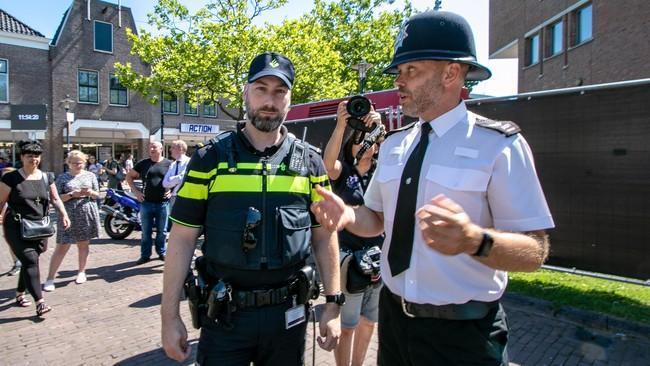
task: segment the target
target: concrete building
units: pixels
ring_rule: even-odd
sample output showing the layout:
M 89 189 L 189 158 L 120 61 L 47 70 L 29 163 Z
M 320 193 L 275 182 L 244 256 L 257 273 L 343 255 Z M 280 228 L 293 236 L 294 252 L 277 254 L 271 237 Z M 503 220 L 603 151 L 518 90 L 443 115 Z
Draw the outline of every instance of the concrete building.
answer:
M 650 2 L 643 0 L 606 1 L 598 0 L 526 0 L 520 1 L 490 0 L 490 58 L 515 58 L 519 59 L 518 80 L 519 93 L 646 78 L 650 75 L 650 64 L 646 61 L 650 55 L 650 29 L 646 23 L 650 16 Z
M 115 62 L 130 63 L 138 73 L 148 75 L 151 68 L 131 53 L 126 28 L 138 31 L 130 9 L 110 2 L 94 0 L 72 0 L 70 7 L 66 10 L 51 41 L 40 33 L 0 9 L 0 148 L 9 151 L 15 141 L 28 137 L 27 133 L 10 132 L 11 110 L 17 105 L 47 105 L 47 130 L 36 134 L 36 138 L 45 140 L 46 152 L 43 161 L 43 168 L 59 172 L 63 169 L 63 160 L 68 149 L 80 149 L 103 160 L 110 156 L 118 157 L 125 153 L 132 153 L 136 161 L 146 156 L 149 139 L 161 139 L 161 106 L 164 111 L 165 128 L 163 135 L 167 148 L 173 139 L 183 139 L 190 145 L 205 141 L 220 131 L 234 127 L 234 121 L 222 115 L 214 103 L 197 106 L 186 103 L 184 98 L 166 94 L 163 104 L 152 105 L 135 92 L 124 87 L 115 76 Z M 74 113 L 74 118 L 69 122 L 69 113 Z

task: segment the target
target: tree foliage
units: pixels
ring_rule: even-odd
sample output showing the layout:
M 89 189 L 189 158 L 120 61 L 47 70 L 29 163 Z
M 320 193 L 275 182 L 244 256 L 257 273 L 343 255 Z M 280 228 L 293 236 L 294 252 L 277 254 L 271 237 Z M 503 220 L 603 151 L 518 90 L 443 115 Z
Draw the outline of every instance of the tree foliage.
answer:
M 357 73 L 348 67 L 364 59 L 376 65 L 368 74 L 367 83 L 369 89 L 383 89 L 392 86 L 392 79 L 381 75 L 383 68 L 391 61 L 394 37 L 400 21 L 411 13 L 410 6 L 399 10 L 381 10 L 392 4 L 393 0 L 341 0 L 334 2 L 316 0 L 313 11 L 296 19 L 286 20 L 277 25 L 267 24 L 259 25 L 257 19 L 263 12 L 284 6 L 287 0 L 211 0 L 193 15 L 179 0 L 159 0 L 149 18 L 149 23 L 157 30 L 156 34 L 142 30 L 139 35 L 127 28 L 127 33 L 132 45 L 131 51 L 152 68 L 149 75 L 139 75 L 129 63 L 116 63 L 116 73 L 122 84 L 138 92 L 152 103 L 158 102 L 161 91 L 187 96 L 193 103 L 215 101 L 220 109 L 231 118 L 239 120 L 244 116 L 242 95 L 250 62 L 255 55 L 265 51 L 275 51 L 286 55 L 293 61 L 296 69 L 296 78 L 292 94 L 292 103 L 299 103 L 348 95 L 356 91 Z

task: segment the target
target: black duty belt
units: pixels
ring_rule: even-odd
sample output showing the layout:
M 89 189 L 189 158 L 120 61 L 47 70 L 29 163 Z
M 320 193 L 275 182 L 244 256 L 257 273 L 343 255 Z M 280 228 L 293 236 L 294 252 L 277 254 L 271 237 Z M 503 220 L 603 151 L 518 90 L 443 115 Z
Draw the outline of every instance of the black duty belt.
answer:
M 498 307 L 499 301 L 487 302 L 476 301 L 472 300 L 463 304 L 447 304 L 443 305 L 423 304 L 412 303 L 407 301 L 403 298 L 389 291 L 391 296 L 401 307 L 405 315 L 412 318 L 433 318 L 453 320 L 461 320 L 482 319 L 493 309 Z
M 237 308 L 261 307 L 282 304 L 289 300 L 296 292 L 295 286 L 291 284 L 279 288 L 271 289 L 249 290 L 245 291 L 237 290 L 233 290 L 233 296 L 232 301 Z

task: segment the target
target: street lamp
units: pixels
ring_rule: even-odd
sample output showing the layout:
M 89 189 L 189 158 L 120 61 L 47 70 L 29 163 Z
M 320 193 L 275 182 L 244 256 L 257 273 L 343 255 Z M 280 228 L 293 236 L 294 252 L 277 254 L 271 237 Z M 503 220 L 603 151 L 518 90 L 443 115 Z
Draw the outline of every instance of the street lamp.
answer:
M 162 146 L 163 152 L 163 156 L 165 156 L 164 132 L 164 124 L 165 126 L 164 117 L 164 93 L 162 89 L 161 88 L 160 95 L 160 138 Z
M 60 102 L 65 110 L 66 114 L 67 129 L 66 130 L 66 152 L 69 153 L 71 149 L 70 138 L 70 134 L 71 124 L 74 120 L 74 114 L 69 112 L 71 104 L 75 102 L 74 100 L 70 98 L 69 94 L 66 94 L 66 98 L 60 101 Z
M 352 69 L 358 71 L 359 75 L 359 90 L 361 94 L 365 93 L 366 72 L 372 67 L 373 67 L 373 64 L 369 63 L 367 63 L 363 58 L 362 61 L 359 63 L 351 66 Z

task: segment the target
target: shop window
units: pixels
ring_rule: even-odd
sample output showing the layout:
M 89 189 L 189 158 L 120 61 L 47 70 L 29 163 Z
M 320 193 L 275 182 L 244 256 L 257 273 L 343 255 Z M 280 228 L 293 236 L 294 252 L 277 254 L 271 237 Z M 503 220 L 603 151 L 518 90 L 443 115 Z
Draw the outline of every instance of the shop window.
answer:
M 94 71 L 82 70 L 78 70 L 78 98 L 79 102 L 84 103 L 98 103 L 98 73 Z
M 539 46 L 540 38 L 539 34 L 535 34 L 526 39 L 526 47 L 527 51 L 526 64 L 527 66 L 535 64 L 540 61 Z
M 176 95 L 172 93 L 164 93 L 163 96 L 163 112 L 169 114 L 178 114 L 178 99 Z
M 546 50 L 546 57 L 550 57 L 558 54 L 562 52 L 564 48 L 563 45 L 563 23 L 564 22 L 560 21 L 553 24 L 548 27 L 547 35 L 548 44 Z
M 204 102 L 203 105 L 203 116 L 208 117 L 217 117 L 216 104 L 217 103 L 211 102 Z
M 581 44 L 591 39 L 593 35 L 593 26 L 592 7 L 592 3 L 585 6 L 576 10 L 573 17 L 575 26 L 574 35 L 573 45 L 576 46 Z
M 111 105 L 126 106 L 128 105 L 128 89 L 121 84 L 118 79 L 116 75 L 110 73 L 109 78 L 109 85 L 110 103 Z
M 8 102 L 9 89 L 8 66 L 8 60 L 4 59 L 0 59 L 0 102 Z
M 198 114 L 198 107 L 196 104 L 192 104 L 188 95 L 185 95 L 184 100 L 184 114 L 187 115 L 193 115 L 197 116 Z

